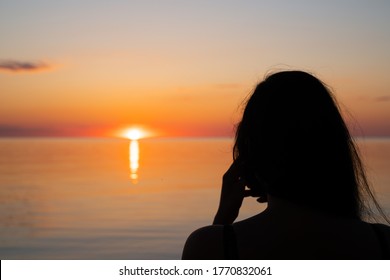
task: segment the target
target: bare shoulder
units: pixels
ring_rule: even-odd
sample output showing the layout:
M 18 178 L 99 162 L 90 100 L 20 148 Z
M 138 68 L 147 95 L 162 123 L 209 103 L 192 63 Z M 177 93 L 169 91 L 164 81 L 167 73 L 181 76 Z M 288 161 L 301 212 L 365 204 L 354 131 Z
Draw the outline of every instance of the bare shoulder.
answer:
M 223 226 L 219 225 L 212 225 L 200 228 L 191 233 L 186 242 L 183 250 L 182 259 L 223 259 L 223 246 L 222 242 L 223 232 Z

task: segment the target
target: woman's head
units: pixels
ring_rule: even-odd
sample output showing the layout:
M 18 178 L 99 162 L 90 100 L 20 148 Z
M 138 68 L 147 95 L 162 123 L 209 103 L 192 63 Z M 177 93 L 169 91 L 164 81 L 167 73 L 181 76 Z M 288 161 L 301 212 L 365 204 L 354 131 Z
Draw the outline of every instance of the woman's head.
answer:
M 330 91 L 320 80 L 305 72 L 299 71 L 285 71 L 270 75 L 258 85 L 247 102 L 242 119 L 237 128 L 234 150 L 234 158 L 244 162 L 249 179 L 249 187 L 256 190 L 311 206 L 340 215 L 351 217 L 359 217 L 362 206 L 360 188 L 362 184 L 368 187 L 362 166 L 353 142 L 335 100 Z

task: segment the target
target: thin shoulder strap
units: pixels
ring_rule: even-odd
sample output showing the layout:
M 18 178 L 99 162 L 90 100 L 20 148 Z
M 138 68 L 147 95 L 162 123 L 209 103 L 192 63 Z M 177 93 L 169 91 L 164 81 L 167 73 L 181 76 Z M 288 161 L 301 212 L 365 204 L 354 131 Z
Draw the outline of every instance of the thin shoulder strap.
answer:
M 382 259 L 389 260 L 390 258 L 390 244 L 386 241 L 386 237 L 383 231 L 382 226 L 381 224 L 370 224 L 371 227 L 374 231 L 380 244 L 382 255 Z
M 233 260 L 235 259 L 239 259 L 238 254 L 237 242 L 236 237 L 233 226 L 230 224 L 223 226 L 223 239 L 224 255 L 225 259 L 229 259 Z

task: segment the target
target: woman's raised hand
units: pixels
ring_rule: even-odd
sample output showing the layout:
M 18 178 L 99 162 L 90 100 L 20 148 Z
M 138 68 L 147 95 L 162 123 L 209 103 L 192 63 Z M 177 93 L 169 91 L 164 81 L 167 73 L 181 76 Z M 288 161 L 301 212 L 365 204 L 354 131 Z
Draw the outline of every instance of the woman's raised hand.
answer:
M 242 162 L 236 160 L 233 163 L 224 175 L 223 180 L 220 201 L 218 210 L 214 220 L 213 224 L 232 224 L 239 214 L 239 210 L 242 204 L 244 197 L 250 195 L 249 191 L 245 189 L 246 184 L 244 179 L 242 176 L 244 167 Z

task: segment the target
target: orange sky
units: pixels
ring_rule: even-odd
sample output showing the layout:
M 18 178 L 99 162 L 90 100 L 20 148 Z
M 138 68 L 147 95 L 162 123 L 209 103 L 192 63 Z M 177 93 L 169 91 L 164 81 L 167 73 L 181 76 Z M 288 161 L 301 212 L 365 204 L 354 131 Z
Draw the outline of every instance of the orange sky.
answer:
M 387 76 L 390 71 L 390 35 L 388 31 L 390 8 L 389 2 L 351 3 L 342 1 L 318 4 L 311 1 L 273 1 L 269 3 L 258 1 L 100 1 L 15 1 L 7 0 L 0 3 L 0 109 L 0 136 L 112 136 L 116 129 L 133 125 L 142 125 L 156 131 L 159 136 L 231 136 L 234 124 L 238 120 L 240 103 L 269 70 L 282 69 L 301 69 L 313 72 L 333 88 L 337 97 L 348 109 L 361 128 L 354 133 L 369 136 L 390 136 L 390 83 Z

